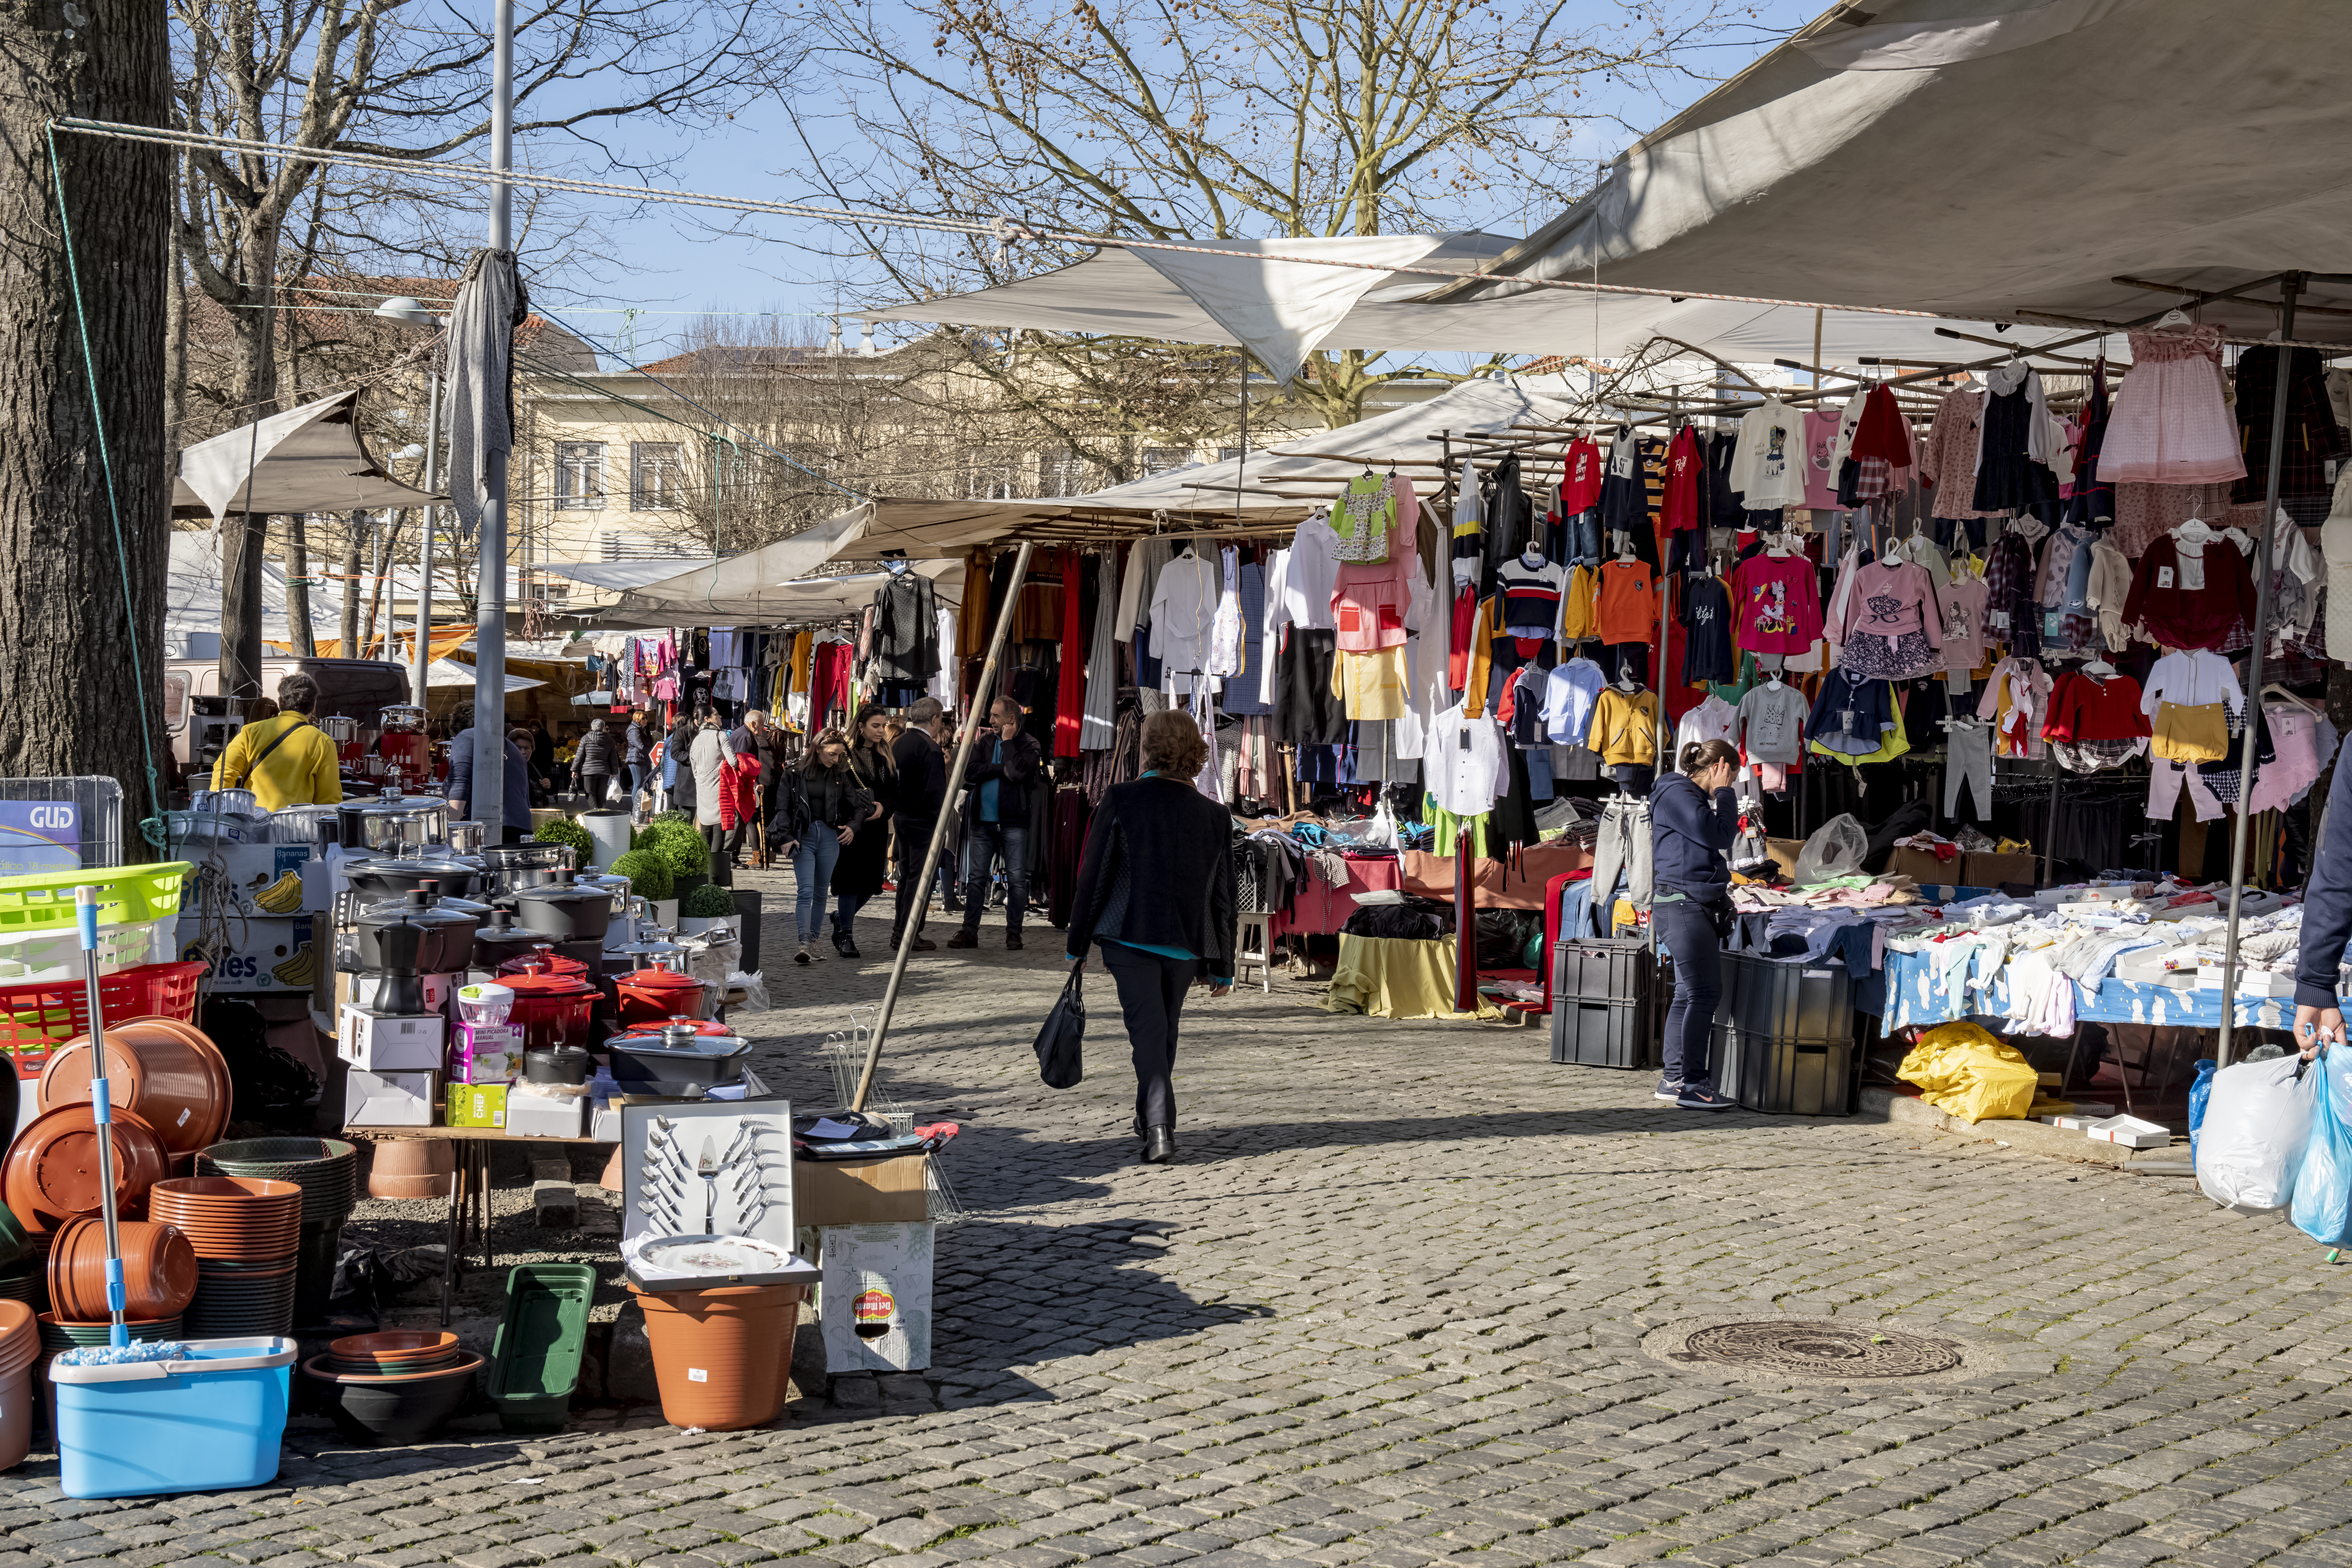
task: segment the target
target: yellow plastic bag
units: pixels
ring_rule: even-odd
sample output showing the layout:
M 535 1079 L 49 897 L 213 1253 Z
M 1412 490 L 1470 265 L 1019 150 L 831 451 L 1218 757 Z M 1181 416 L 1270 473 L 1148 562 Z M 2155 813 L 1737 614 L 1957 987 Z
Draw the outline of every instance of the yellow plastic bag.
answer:
M 1991 1119 L 2022 1119 L 2029 1114 L 2037 1091 L 2039 1074 L 2021 1052 L 1974 1024 L 1956 1021 L 1922 1033 L 1897 1070 L 1897 1077 L 1920 1088 L 1923 1100 L 1943 1111 L 1970 1122 Z

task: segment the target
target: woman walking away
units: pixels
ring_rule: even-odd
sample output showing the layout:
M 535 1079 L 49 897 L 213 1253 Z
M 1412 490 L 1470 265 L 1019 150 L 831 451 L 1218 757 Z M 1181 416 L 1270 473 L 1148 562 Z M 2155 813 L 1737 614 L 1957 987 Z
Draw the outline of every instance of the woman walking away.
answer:
M 771 851 L 791 860 L 794 872 L 798 946 L 793 961 L 805 965 L 822 957 L 814 950 L 836 860 L 843 847 L 855 842 L 873 804 L 848 766 L 848 743 L 839 729 L 827 728 L 815 736 L 800 763 L 786 773 L 777 791 L 777 808 L 769 827 Z
M 721 811 L 722 777 L 732 761 L 732 752 L 715 712 L 705 712 L 701 718 L 688 756 L 688 768 L 680 770 L 682 778 L 689 772 L 693 782 L 695 820 L 713 858 L 713 874 L 724 843 Z
M 1714 739 L 1685 744 L 1679 754 L 1679 771 L 1661 775 L 1651 792 L 1654 889 L 1651 919 L 1654 931 L 1673 959 L 1675 990 L 1664 1026 L 1664 1072 L 1654 1096 L 1685 1109 L 1716 1110 L 1733 1110 L 1735 1102 L 1716 1092 L 1710 1052 L 1714 1016 L 1721 988 L 1721 940 L 1730 922 L 1728 854 L 1737 830 L 1738 805 L 1731 784 L 1738 769 L 1738 751 L 1727 741 Z
M 637 814 L 646 786 L 650 749 L 646 726 L 647 715 L 643 710 L 631 711 L 625 734 L 623 765 L 625 774 L 629 798 L 626 804 L 634 816 Z
M 662 778 L 667 808 L 694 816 L 696 807 L 690 752 L 697 731 L 693 720 L 682 710 L 677 715 L 664 742 Z
M 845 958 L 861 958 L 854 939 L 854 918 L 860 908 L 880 891 L 887 877 L 888 843 L 887 802 L 897 792 L 896 766 L 886 731 L 887 715 L 882 708 L 869 704 L 860 709 L 856 718 L 848 763 L 859 787 L 871 801 L 868 819 L 854 842 L 845 844 L 834 872 L 832 888 L 838 898 L 832 937 L 836 950 Z
M 1076 885 L 1067 957 L 1079 966 L 1097 942 L 1118 991 L 1138 1081 L 1135 1127 L 1145 1163 L 1166 1163 L 1175 1157 L 1172 1075 L 1180 1014 L 1190 984 L 1205 975 L 1214 997 L 1231 991 L 1238 908 L 1231 858 L 1232 817 L 1229 808 L 1199 794 L 1192 782 L 1206 760 L 1206 744 L 1192 717 L 1167 709 L 1146 718 L 1141 733 L 1142 777 L 1108 790 L 1091 822 Z

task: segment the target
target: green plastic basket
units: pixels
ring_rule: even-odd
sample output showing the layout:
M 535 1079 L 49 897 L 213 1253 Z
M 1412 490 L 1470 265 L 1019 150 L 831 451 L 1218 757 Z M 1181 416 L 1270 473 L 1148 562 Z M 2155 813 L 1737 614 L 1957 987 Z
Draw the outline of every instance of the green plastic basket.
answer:
M 547 1262 L 512 1268 L 508 1280 L 506 1313 L 495 1338 L 488 1387 L 505 1430 L 511 1432 L 552 1432 L 563 1429 L 578 1383 L 595 1274 L 590 1265 Z
M 87 886 L 100 889 L 99 922 L 101 927 L 144 926 L 178 914 L 183 881 L 193 867 L 178 861 L 65 873 L 0 877 L 0 943 L 39 934 L 73 931 L 77 924 L 76 889 Z

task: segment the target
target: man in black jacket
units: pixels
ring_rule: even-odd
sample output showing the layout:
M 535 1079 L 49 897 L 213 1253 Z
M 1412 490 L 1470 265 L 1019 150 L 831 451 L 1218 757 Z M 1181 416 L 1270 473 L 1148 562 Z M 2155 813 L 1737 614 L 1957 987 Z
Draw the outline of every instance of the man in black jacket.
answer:
M 925 696 L 908 707 L 903 715 L 906 727 L 892 747 L 897 780 L 891 805 L 897 859 L 897 895 L 891 944 L 897 949 L 912 918 L 917 934 L 912 951 L 933 951 L 937 945 L 920 935 L 928 901 L 928 889 L 919 886 L 923 865 L 945 796 L 947 762 L 943 749 L 942 706 L 937 699 Z
M 952 949 L 978 948 L 978 928 L 986 902 L 992 860 L 1002 858 L 1007 887 L 1005 949 L 1012 952 L 1023 949 L 1021 928 L 1027 903 L 1027 841 L 1030 793 L 1042 767 L 1042 750 L 1036 739 L 1023 731 L 1023 711 L 1013 699 L 999 696 L 990 709 L 991 728 L 975 741 L 966 777 L 968 787 L 963 807 L 965 895 L 962 929 L 947 943 Z

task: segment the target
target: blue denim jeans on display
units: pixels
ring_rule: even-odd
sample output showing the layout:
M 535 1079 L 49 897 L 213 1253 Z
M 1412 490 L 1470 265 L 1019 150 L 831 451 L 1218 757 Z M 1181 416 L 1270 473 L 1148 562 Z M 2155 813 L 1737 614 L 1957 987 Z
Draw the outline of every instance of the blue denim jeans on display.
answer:
M 977 932 L 987 900 L 992 863 L 1001 857 L 1004 866 L 1007 889 L 1006 930 L 1019 931 L 1025 912 L 1028 893 L 1026 857 L 1026 823 L 973 821 L 968 825 L 964 847 L 965 906 L 961 917 L 964 930 Z
M 812 822 L 792 856 L 796 892 L 797 938 L 803 945 L 818 940 L 830 884 L 842 845 L 838 831 L 828 825 Z

